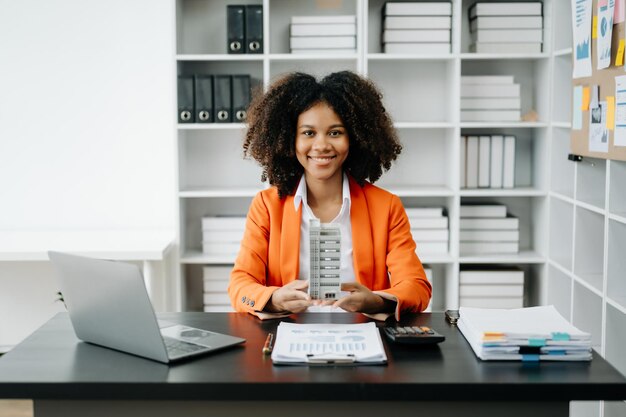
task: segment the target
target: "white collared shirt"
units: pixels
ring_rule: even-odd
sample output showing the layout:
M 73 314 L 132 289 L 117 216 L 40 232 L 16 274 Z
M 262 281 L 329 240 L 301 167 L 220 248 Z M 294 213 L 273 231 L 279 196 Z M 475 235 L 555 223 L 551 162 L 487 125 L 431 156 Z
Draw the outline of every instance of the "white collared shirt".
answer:
M 348 176 L 343 172 L 342 201 L 341 212 L 329 223 L 334 224 L 339 224 L 341 235 L 340 254 L 340 276 L 341 282 L 352 282 L 356 281 L 353 264 L 353 251 L 351 227 L 350 213 L 351 201 Z M 302 202 L 303 206 L 300 228 L 299 275 L 297 279 L 308 280 L 310 275 L 310 250 L 309 229 L 310 219 L 317 219 L 307 202 L 307 190 L 305 178 L 303 173 L 294 197 L 294 207 L 296 212 Z

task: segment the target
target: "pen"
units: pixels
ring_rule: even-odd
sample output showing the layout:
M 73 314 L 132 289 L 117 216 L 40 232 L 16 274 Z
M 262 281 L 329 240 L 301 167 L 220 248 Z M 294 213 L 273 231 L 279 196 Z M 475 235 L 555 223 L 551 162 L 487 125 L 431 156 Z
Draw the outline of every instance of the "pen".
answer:
M 273 346 L 273 340 L 274 336 L 272 333 L 268 333 L 265 343 L 262 349 L 262 352 L 265 354 L 269 354 L 272 352 Z

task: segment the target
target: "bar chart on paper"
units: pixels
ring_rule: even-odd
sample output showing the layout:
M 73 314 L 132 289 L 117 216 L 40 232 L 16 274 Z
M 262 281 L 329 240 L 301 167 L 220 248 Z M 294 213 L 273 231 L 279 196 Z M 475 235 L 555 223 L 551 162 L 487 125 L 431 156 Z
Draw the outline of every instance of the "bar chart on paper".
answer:
M 276 363 L 310 363 L 314 360 L 328 360 L 333 361 L 337 360 L 348 359 L 352 362 L 377 363 L 384 363 L 386 358 L 379 332 L 373 322 L 361 324 L 297 324 L 281 322 L 278 328 L 275 346 L 272 353 L 272 360 Z

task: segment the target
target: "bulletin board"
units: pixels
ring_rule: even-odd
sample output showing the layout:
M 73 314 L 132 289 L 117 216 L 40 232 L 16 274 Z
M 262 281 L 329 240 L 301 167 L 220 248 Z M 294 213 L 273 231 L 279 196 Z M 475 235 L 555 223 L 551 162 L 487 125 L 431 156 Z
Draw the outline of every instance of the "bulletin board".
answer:
M 592 75 L 589 77 L 577 78 L 572 81 L 573 86 L 591 87 L 593 85 L 599 85 L 598 101 L 606 101 L 607 96 L 615 96 L 615 76 L 626 76 L 626 71 L 624 66 L 615 66 L 615 61 L 619 45 L 620 39 L 625 39 L 625 22 L 621 22 L 613 26 L 611 50 L 611 64 L 608 68 L 597 70 L 597 39 L 591 39 Z M 614 129 L 609 129 L 609 135 L 608 152 L 593 152 L 589 150 L 589 139 L 590 109 L 582 111 L 582 129 L 578 130 L 571 129 L 571 152 L 576 155 L 607 159 L 626 161 L 626 146 L 614 146 Z M 597 16 L 597 4 L 598 0 L 594 0 L 592 8 L 593 16 Z M 575 46 L 571 54 L 575 54 Z M 572 56 L 572 62 L 574 62 L 574 56 Z M 626 55 L 623 60 L 626 61 Z

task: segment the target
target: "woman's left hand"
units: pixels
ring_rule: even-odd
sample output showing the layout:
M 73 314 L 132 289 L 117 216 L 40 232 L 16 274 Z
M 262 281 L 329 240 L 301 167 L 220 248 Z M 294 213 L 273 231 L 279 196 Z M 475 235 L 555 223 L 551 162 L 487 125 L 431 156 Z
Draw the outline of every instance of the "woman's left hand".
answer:
M 350 294 L 334 302 L 332 307 L 339 307 L 350 312 L 357 312 L 373 314 L 376 313 L 386 312 L 389 306 L 382 297 L 374 293 L 366 287 L 359 283 L 355 282 L 341 283 L 341 290 L 350 292 Z

